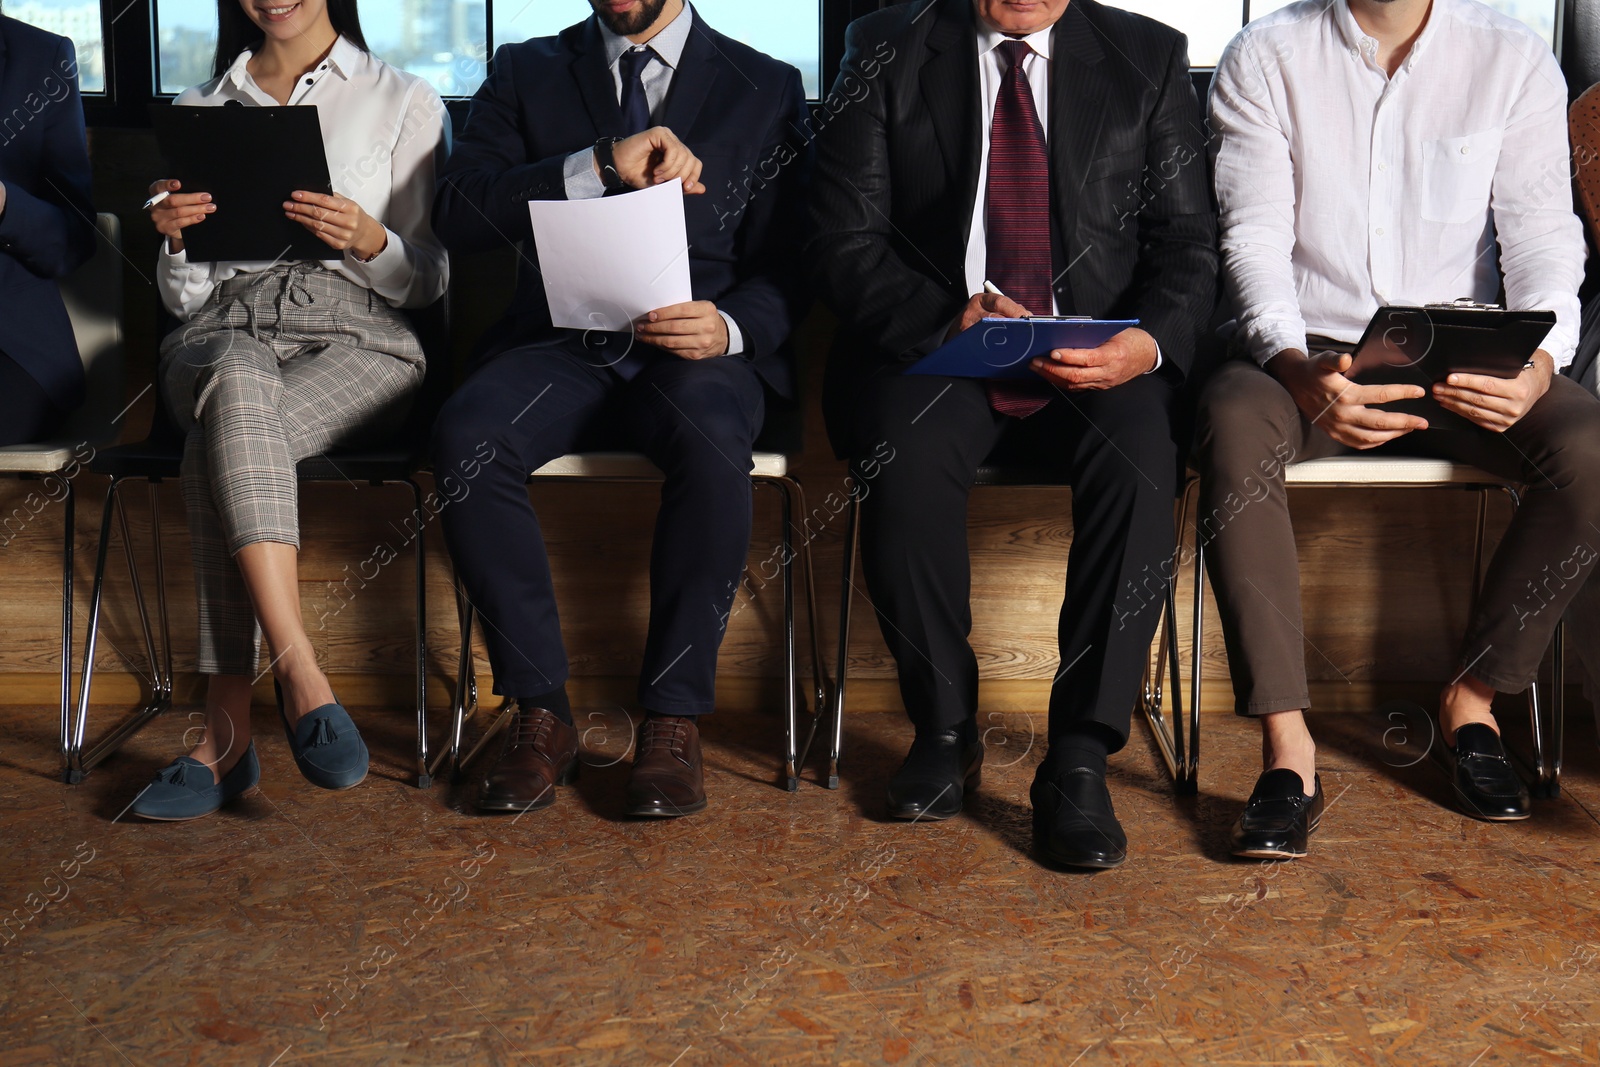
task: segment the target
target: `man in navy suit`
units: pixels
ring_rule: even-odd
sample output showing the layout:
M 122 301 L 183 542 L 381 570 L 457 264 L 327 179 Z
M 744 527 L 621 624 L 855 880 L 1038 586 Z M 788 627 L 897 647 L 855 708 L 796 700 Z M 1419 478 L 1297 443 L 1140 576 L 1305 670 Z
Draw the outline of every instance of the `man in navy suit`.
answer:
M 84 376 L 71 325 L 56 282 L 91 257 L 95 243 L 90 169 L 74 51 L 70 40 L 0 15 L 0 445 L 30 442 L 47 436 L 83 400 Z
M 787 339 L 806 304 L 794 261 L 807 150 L 807 111 L 798 71 L 712 30 L 684 0 L 590 0 L 595 16 L 560 33 L 500 48 L 437 187 L 434 227 L 452 253 L 518 245 L 519 275 L 514 304 L 483 341 L 480 363 L 442 411 L 436 430 L 435 466 L 464 474 L 467 491 L 442 514 L 445 533 L 465 589 L 482 619 L 498 693 L 516 698 L 518 710 L 476 802 L 483 811 L 520 811 L 548 805 L 576 769 L 578 742 L 565 689 L 568 670 L 541 530 L 525 488 L 527 474 L 560 454 L 599 446 L 643 451 L 666 474 L 652 551 L 650 619 L 637 697 L 645 712 L 625 808 L 637 816 L 680 816 L 706 807 L 696 719 L 712 710 L 717 652 L 749 549 L 753 442 L 763 423 L 766 390 L 787 397 L 794 385 Z M 613 195 L 669 181 L 683 183 L 693 301 L 648 313 L 628 335 L 554 328 L 540 273 L 563 265 L 537 262 L 527 201 Z

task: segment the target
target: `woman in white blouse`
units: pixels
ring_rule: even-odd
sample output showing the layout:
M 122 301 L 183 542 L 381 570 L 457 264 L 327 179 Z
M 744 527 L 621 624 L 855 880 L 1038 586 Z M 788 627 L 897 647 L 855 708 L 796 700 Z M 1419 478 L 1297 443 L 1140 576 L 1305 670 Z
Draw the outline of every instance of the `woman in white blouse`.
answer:
M 317 105 L 334 195 L 301 189 L 287 196 L 282 210 L 329 246 L 327 259 L 296 262 L 187 262 L 183 234 L 229 206 L 164 179 L 150 189 L 169 194 L 150 211 L 164 242 L 158 271 L 165 305 L 183 323 L 163 341 L 159 377 L 168 409 L 188 432 L 182 475 L 199 601 L 199 671 L 210 676 L 203 741 L 157 774 L 131 807 L 141 817 L 168 820 L 196 818 L 255 788 L 260 772 L 250 737 L 249 707 L 262 634 L 266 637 L 284 729 L 304 777 L 323 788 L 349 788 L 366 776 L 367 749 L 318 665 L 299 610 L 296 461 L 396 429 L 425 370 L 420 346 L 401 308 L 427 306 L 442 296 L 447 286 L 448 260 L 429 223 L 435 173 L 448 152 L 448 118 L 437 93 L 421 80 L 367 53 L 353 0 L 220 0 L 216 78 L 179 96 L 178 105 Z

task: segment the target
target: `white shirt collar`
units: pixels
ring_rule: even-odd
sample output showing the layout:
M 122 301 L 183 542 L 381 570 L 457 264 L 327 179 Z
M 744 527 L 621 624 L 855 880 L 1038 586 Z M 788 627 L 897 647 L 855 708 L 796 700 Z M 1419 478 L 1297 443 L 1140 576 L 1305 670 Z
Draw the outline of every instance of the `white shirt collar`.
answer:
M 348 81 L 361 61 L 367 58 L 365 53 L 341 34 L 337 38 L 324 63 Z M 247 64 L 253 56 L 253 50 L 247 49 L 237 56 L 224 76 L 223 81 L 242 90 L 248 76 Z
M 1364 53 L 1374 53 L 1377 46 L 1376 40 L 1365 33 L 1355 18 L 1347 0 L 1339 0 L 1329 6 L 1334 19 L 1349 47 L 1357 49 Z M 1407 67 L 1426 50 L 1431 41 L 1438 35 L 1440 24 L 1451 15 L 1452 0 L 1433 0 L 1426 23 L 1407 56 L 1406 63 Z
M 982 20 L 978 19 L 977 33 L 978 53 L 980 57 L 985 56 L 996 49 L 1003 42 L 1015 39 L 1003 34 Z M 1051 53 L 1051 42 L 1053 24 L 1020 39 L 1041 57 L 1048 60 Z
M 675 70 L 679 64 L 693 24 L 693 11 L 691 5 L 686 2 L 680 14 L 648 41 L 644 47 L 651 48 L 665 65 Z M 636 47 L 629 38 L 612 32 L 603 21 L 597 19 L 607 58 L 608 67 L 614 67 L 624 52 Z

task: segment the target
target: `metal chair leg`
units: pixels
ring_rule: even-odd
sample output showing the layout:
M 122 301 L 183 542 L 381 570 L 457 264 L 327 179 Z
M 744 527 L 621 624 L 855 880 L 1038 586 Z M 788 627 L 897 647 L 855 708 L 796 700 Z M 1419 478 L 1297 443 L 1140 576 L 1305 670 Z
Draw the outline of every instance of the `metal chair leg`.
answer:
M 76 720 L 64 754 L 64 781 L 77 784 L 96 765 L 115 751 L 152 718 L 170 706 L 171 696 L 170 670 L 163 676 L 163 661 L 158 658 L 125 510 L 118 492 L 120 479 L 113 478 L 104 505 L 83 667 L 79 690 Z M 91 700 L 95 650 L 97 643 L 113 513 L 117 516 L 153 679 L 151 699 L 85 752 L 88 708 Z M 159 532 L 159 515 L 157 511 L 153 516 L 153 532 Z M 164 595 L 158 591 L 164 616 L 165 606 Z M 162 618 L 163 633 L 167 633 L 167 622 Z M 161 569 L 159 553 L 156 566 Z
M 64 479 L 66 490 L 64 502 L 64 528 L 62 552 L 63 575 L 62 580 L 62 647 L 60 713 L 60 744 L 65 768 L 70 766 L 67 760 L 71 736 L 71 703 L 74 584 L 75 514 L 75 492 L 71 479 Z
M 839 785 L 839 768 L 841 756 L 852 604 L 860 519 L 860 496 L 851 492 L 843 551 L 838 644 L 835 672 L 832 733 L 828 764 L 827 788 L 836 790 Z
M 1181 669 L 1177 631 L 1176 589 L 1179 578 L 1179 566 L 1191 495 L 1198 481 L 1190 478 L 1180 499 L 1172 575 L 1167 587 L 1158 637 L 1154 669 L 1147 668 L 1140 705 L 1172 778 L 1176 794 L 1187 795 L 1197 792 L 1197 770 L 1199 725 L 1198 704 L 1191 705 L 1189 720 L 1185 723 L 1181 686 Z M 1170 720 L 1164 710 L 1164 675 L 1169 668 L 1171 677 L 1172 710 Z
M 793 500 L 786 486 L 773 481 L 781 497 L 781 553 L 784 629 L 786 744 L 784 767 L 784 783 L 787 791 L 795 792 L 799 785 L 800 757 L 797 746 L 799 728 L 798 717 L 798 680 L 793 580 Z
M 826 664 L 821 652 L 822 640 L 819 620 L 816 609 L 815 570 L 811 538 L 802 527 L 799 551 L 803 580 L 811 659 L 813 692 L 811 703 L 815 719 L 819 722 L 826 715 L 829 704 L 830 681 L 826 672 Z M 802 516 L 808 515 L 803 485 L 796 478 L 785 478 L 787 492 L 792 492 L 795 502 L 795 513 Z M 809 739 L 800 759 L 803 764 L 810 744 Z M 812 730 L 814 735 L 816 727 L 814 722 Z
M 821 640 L 816 610 L 815 586 L 810 539 L 805 530 L 800 530 L 800 546 L 797 552 L 794 544 L 796 515 L 806 516 L 804 489 L 797 480 L 789 477 L 763 477 L 755 480 L 777 490 L 782 496 L 783 529 L 780 548 L 784 566 L 784 600 L 786 679 L 794 694 L 786 702 L 787 726 L 785 762 L 785 786 L 790 792 L 797 789 L 800 775 L 828 706 L 828 689 L 821 652 Z M 804 587 L 811 653 L 813 694 L 809 701 L 800 698 L 797 658 L 797 636 L 791 566 L 797 559 Z M 799 740 L 799 704 L 806 704 L 811 720 L 804 741 Z
M 416 786 L 421 789 L 430 788 L 432 783 L 430 760 L 426 696 L 427 647 L 426 622 L 426 557 L 425 518 L 421 486 L 413 479 L 406 479 L 405 483 L 412 491 L 415 528 L 415 628 L 414 633 L 416 720 Z
M 1532 772 L 1531 795 L 1542 798 L 1553 798 L 1560 795 L 1560 776 L 1562 768 L 1565 708 L 1564 691 L 1564 623 L 1558 619 L 1551 645 L 1554 656 L 1548 713 L 1539 692 L 1541 683 L 1536 679 L 1526 692 L 1533 747 L 1531 758 L 1524 756 L 1507 744 L 1508 750 Z M 1479 509 L 1478 550 L 1480 554 L 1484 534 L 1487 494 L 1485 490 Z M 1521 495 L 1515 486 L 1503 486 L 1503 490 L 1509 499 L 1514 516 L 1521 504 Z M 1476 588 L 1473 603 L 1477 601 Z
M 1196 530 L 1192 616 L 1190 720 L 1189 779 L 1191 787 L 1188 791 L 1197 792 L 1200 719 L 1203 673 L 1204 593 L 1204 547 L 1197 524 Z
M 456 591 L 459 630 L 461 637 L 457 674 L 457 682 L 452 711 L 452 720 L 447 752 L 452 782 L 459 779 L 461 763 L 461 740 L 466 718 L 477 710 L 477 693 L 471 641 L 474 612 L 461 589 L 457 578 Z
M 475 612 L 463 593 L 458 580 L 456 585 L 458 604 L 463 620 L 461 624 L 462 639 L 460 657 L 458 664 L 458 684 L 449 747 L 446 751 L 450 764 L 452 781 L 459 781 L 466 766 L 474 760 L 490 740 L 511 721 L 515 708 L 515 700 L 508 696 L 503 699 L 494 720 L 464 756 L 460 754 L 461 742 L 465 718 L 478 709 L 478 697 L 471 643 L 472 623 Z

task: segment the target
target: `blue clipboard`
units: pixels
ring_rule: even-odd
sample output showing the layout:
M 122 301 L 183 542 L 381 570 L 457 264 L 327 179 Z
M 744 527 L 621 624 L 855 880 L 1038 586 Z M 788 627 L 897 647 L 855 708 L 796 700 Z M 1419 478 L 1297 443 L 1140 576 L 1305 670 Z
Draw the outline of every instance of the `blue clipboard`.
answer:
M 1025 319 L 990 318 L 981 320 L 930 354 L 908 367 L 904 373 L 913 374 L 994 379 L 1033 379 L 1038 375 L 1028 366 L 1031 359 L 1061 348 L 1086 349 L 1097 347 L 1124 330 L 1139 325 L 1139 320 L 1104 320 L 1039 316 Z

